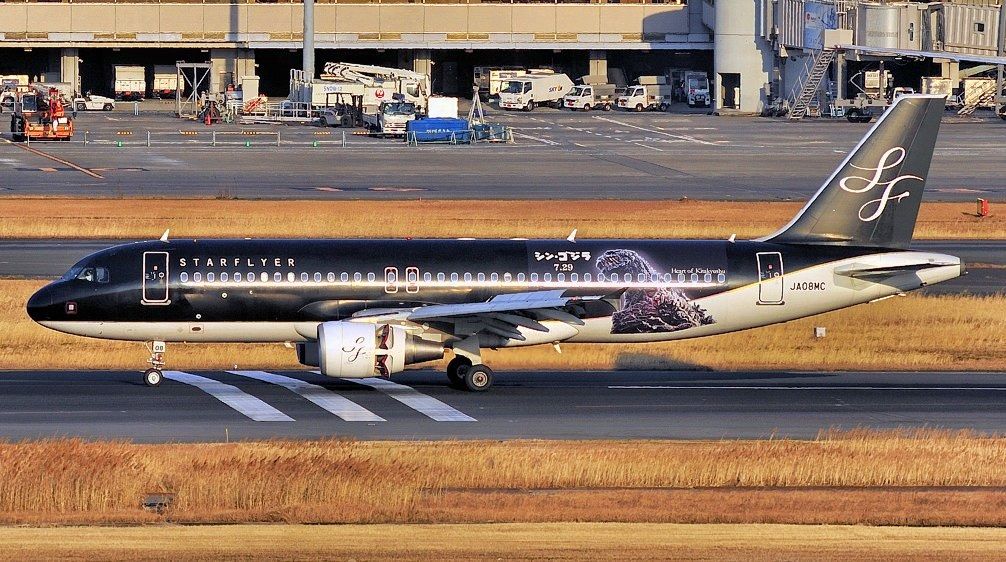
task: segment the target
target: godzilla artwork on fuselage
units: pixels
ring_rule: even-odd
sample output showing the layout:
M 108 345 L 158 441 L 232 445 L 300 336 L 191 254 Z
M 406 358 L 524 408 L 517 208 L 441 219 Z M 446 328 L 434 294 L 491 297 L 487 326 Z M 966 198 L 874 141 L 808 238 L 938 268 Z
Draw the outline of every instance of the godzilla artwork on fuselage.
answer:
M 633 289 L 629 288 L 622 296 L 619 310 L 615 311 L 612 316 L 612 334 L 673 332 L 702 325 L 713 324 L 715 321 L 704 309 L 690 301 L 682 292 L 668 288 L 654 289 Z M 632 279 L 637 279 L 641 273 L 648 279 L 658 272 L 635 251 L 623 249 L 606 250 L 596 261 L 596 268 L 606 276 L 616 275 L 623 278 L 625 274 L 630 274 Z

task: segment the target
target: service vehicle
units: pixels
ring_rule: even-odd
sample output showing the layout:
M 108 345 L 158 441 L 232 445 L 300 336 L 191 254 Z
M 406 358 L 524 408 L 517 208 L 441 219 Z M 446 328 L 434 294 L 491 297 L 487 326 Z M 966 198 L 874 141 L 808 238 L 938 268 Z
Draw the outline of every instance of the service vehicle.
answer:
M 34 88 L 26 92 L 20 93 L 12 116 L 10 128 L 14 142 L 49 140 L 58 140 L 67 141 L 71 139 L 74 133 L 74 125 L 72 119 L 66 113 L 60 92 L 54 88 L 46 89 Z
M 575 86 L 570 92 L 563 97 L 563 107 L 567 109 L 589 111 L 593 109 L 601 109 L 605 111 L 611 110 L 616 101 L 616 86 L 612 84 L 585 84 Z
M 156 65 L 153 67 L 152 96 L 155 98 L 173 98 L 179 87 L 179 83 L 177 67 L 173 65 Z
M 498 95 L 503 84 L 510 79 L 525 75 L 529 72 L 522 67 L 510 66 L 491 67 L 487 66 L 474 67 L 473 85 L 478 87 L 478 91 L 479 95 L 482 99 L 487 100 Z
M 115 65 L 113 68 L 114 77 L 112 87 L 115 99 L 120 100 L 140 100 L 144 99 L 147 88 L 145 77 L 145 68 L 142 66 L 130 65 Z
M 617 98 L 616 103 L 618 108 L 637 112 L 658 110 L 666 111 L 673 101 L 674 90 L 673 86 L 666 83 L 666 76 L 640 76 L 636 85 L 630 86 L 623 95 Z
M 684 93 L 688 106 L 692 108 L 701 106 L 704 107 L 711 107 L 710 84 L 706 72 L 694 71 L 685 72 L 684 79 Z
M 349 127 L 353 126 L 353 118 L 349 106 L 342 104 L 325 108 L 319 111 L 319 124 L 324 127 Z
M 113 111 L 115 104 L 115 100 L 104 96 L 96 95 L 91 95 L 77 97 L 72 100 L 73 106 L 77 111 Z
M 366 128 L 372 133 L 383 136 L 405 136 L 408 122 L 417 119 L 418 109 L 414 103 L 402 100 L 394 100 L 381 104 L 376 112 L 363 114 L 362 119 Z
M 560 108 L 562 98 L 574 88 L 573 81 L 565 74 L 531 74 L 508 80 L 499 95 L 499 107 L 503 109 L 516 109 L 531 111 L 537 106 L 549 104 Z

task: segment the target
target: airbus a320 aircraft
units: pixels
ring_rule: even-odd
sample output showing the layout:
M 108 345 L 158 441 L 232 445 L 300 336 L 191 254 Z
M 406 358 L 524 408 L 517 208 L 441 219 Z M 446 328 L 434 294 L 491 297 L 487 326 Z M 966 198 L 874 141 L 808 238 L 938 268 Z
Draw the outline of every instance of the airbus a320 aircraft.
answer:
M 92 254 L 73 266 L 63 277 L 39 290 L 27 304 L 29 316 L 47 328 L 88 337 L 147 342 L 152 355 L 143 379 L 153 387 L 161 382 L 165 342 L 285 342 L 295 344 L 300 362 L 332 377 L 389 377 L 409 365 L 439 359 L 452 350 L 447 376 L 454 386 L 485 392 L 493 383 L 493 371 L 482 362 L 480 350 L 568 342 L 651 342 L 708 336 L 787 321 L 884 298 L 957 277 L 963 272 L 959 257 L 908 251 L 944 107 L 943 97 L 916 95 L 899 98 L 794 219 L 775 234 L 756 240 L 544 240 L 167 240 L 123 244 Z

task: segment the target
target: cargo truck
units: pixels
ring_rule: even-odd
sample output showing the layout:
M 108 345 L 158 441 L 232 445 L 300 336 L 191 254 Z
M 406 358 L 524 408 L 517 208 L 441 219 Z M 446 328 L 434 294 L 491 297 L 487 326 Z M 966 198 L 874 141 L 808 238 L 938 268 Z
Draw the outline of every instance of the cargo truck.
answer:
M 616 100 L 616 86 L 612 84 L 586 84 L 576 86 L 567 94 L 563 98 L 563 107 L 574 111 L 576 110 L 589 111 L 593 109 L 601 109 L 605 111 L 611 110 Z
M 537 106 L 549 104 L 560 108 L 562 98 L 573 89 L 573 81 L 565 74 L 532 74 L 508 80 L 499 94 L 499 107 L 503 109 L 516 109 L 531 111 Z
M 115 65 L 113 68 L 114 77 L 112 87 L 115 99 L 120 100 L 142 100 L 145 96 L 146 91 L 145 70 L 144 66 L 122 65 Z
M 152 97 L 157 98 L 170 98 L 174 97 L 179 85 L 178 79 L 178 75 L 176 66 L 170 65 L 154 65 L 153 72 Z
M 527 70 L 520 67 L 484 67 L 474 67 L 473 84 L 478 87 L 478 91 L 479 95 L 482 99 L 487 100 L 498 95 L 503 84 L 510 79 L 527 74 Z
M 624 95 L 618 97 L 616 101 L 617 107 L 621 109 L 640 112 L 646 110 L 653 110 L 666 111 L 673 101 L 674 90 L 673 86 L 666 83 L 666 76 L 640 76 L 637 84 L 629 87 Z
M 408 122 L 417 119 L 417 108 L 414 103 L 401 100 L 394 100 L 381 103 L 376 112 L 363 114 L 362 119 L 365 125 L 371 133 L 383 136 L 405 136 Z
M 684 78 L 684 94 L 689 107 L 711 107 L 711 99 L 709 81 L 706 72 L 690 71 L 685 73 Z

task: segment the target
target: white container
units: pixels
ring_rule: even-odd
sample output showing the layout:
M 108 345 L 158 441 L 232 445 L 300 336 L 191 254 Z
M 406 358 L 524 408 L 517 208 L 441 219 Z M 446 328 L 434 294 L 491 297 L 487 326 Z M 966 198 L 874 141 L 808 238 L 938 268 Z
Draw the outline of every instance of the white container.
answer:
M 428 116 L 432 118 L 459 118 L 458 98 L 454 97 L 437 96 L 433 96 L 428 99 Z

